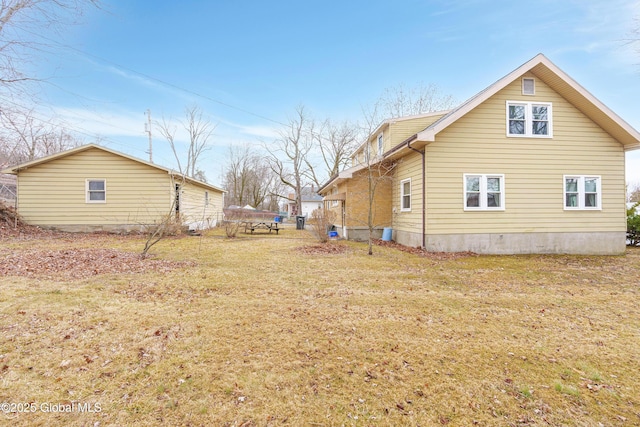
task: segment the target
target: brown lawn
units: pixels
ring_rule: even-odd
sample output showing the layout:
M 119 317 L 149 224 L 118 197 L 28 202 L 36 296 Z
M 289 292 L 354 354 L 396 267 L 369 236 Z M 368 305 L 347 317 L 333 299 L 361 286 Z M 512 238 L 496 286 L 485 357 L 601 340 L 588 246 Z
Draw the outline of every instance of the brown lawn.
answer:
M 0 424 L 25 426 L 219 425 L 223 426 L 476 425 L 626 426 L 640 424 L 640 249 L 631 249 L 621 257 L 431 255 L 378 246 L 369 257 L 364 244 L 337 242 L 319 246 L 306 231 L 286 229 L 278 236 L 258 235 L 227 239 L 218 230 L 201 237 L 170 238 L 153 247 L 151 259 L 139 260 L 143 238 L 100 235 L 5 235 L 0 240 L 0 402 L 14 403 L 0 417 Z

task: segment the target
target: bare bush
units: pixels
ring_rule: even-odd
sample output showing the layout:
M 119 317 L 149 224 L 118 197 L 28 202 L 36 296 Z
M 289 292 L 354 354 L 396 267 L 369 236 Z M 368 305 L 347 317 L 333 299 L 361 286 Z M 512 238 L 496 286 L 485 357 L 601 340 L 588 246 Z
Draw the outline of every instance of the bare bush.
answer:
M 180 216 L 173 213 L 164 215 L 157 223 L 144 226 L 144 230 L 147 237 L 144 248 L 141 254 L 142 259 L 146 258 L 151 247 L 166 237 L 179 235 L 183 233 L 183 228 Z
M 312 232 L 316 237 L 319 241 L 323 243 L 328 241 L 328 233 L 332 225 L 334 224 L 336 217 L 335 213 L 329 210 L 322 208 L 318 208 L 311 213 L 311 218 L 309 222 L 310 227 Z

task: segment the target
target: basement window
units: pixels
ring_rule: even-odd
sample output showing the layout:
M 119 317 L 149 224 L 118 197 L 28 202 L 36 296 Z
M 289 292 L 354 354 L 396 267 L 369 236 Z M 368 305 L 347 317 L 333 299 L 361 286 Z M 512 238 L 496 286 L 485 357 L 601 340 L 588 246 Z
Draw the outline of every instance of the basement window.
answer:
M 86 179 L 86 203 L 106 203 L 106 179 Z

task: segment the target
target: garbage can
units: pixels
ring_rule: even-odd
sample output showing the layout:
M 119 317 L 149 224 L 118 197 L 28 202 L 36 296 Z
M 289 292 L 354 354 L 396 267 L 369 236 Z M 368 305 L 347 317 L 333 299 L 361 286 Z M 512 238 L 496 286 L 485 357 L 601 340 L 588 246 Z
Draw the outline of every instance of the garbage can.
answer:
M 303 230 L 305 226 L 305 216 L 296 216 L 296 229 L 299 230 Z
M 392 228 L 384 228 L 383 231 L 382 236 L 382 240 L 385 241 L 391 241 L 392 239 Z

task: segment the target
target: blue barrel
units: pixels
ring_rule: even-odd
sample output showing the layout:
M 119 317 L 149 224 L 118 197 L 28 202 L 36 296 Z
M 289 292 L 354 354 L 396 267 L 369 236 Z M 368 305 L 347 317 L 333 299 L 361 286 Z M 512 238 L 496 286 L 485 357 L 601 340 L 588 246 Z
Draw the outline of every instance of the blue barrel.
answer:
M 282 220 L 280 216 L 275 216 L 274 218 L 274 222 L 276 223 L 280 223 Z
M 384 228 L 383 231 L 382 236 L 382 240 L 385 241 L 391 241 L 392 239 L 392 228 Z

